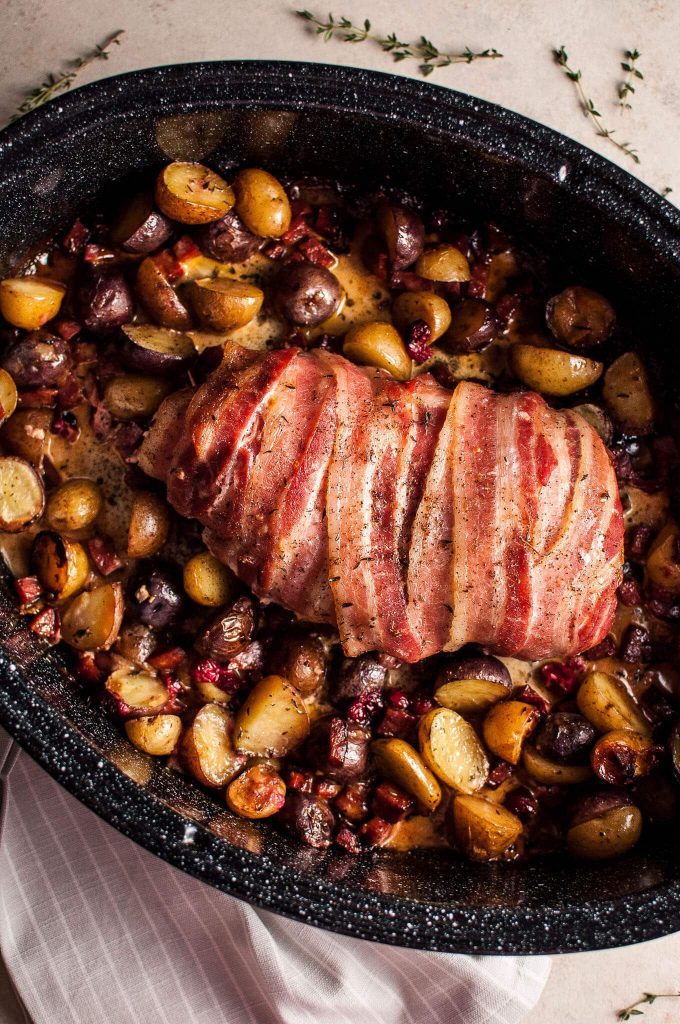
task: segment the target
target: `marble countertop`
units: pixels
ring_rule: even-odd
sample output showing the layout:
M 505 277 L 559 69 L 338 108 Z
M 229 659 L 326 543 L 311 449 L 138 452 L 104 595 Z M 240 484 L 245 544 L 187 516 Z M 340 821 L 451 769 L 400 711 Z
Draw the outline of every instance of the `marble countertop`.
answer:
M 674 188 L 668 199 L 680 201 L 680 92 L 676 85 L 677 56 L 673 41 L 680 39 L 680 4 L 675 0 L 530 0 L 512 4 L 504 0 L 444 0 L 396 5 L 388 0 L 344 0 L 334 11 L 360 22 L 369 16 L 377 32 L 395 32 L 406 41 L 426 34 L 441 50 L 495 47 L 505 58 L 436 70 L 431 81 L 494 101 L 553 127 L 605 155 L 658 190 Z M 119 28 L 126 32 L 107 63 L 98 61 L 80 75 L 80 83 L 141 67 L 196 60 L 247 58 L 293 59 L 345 64 L 418 76 L 415 62 L 395 63 L 372 42 L 352 46 L 336 40 L 326 44 L 308 31 L 286 0 L 201 0 L 200 6 L 185 0 L 116 0 L 46 0 L 40 5 L 0 0 L 2 32 L 0 36 L 0 122 L 5 122 L 27 92 L 64 61 L 78 57 Z M 671 991 L 680 989 L 680 934 L 636 947 L 553 958 L 552 974 L 539 1004 L 527 1019 L 527 1024 L 615 1024 L 617 1010 L 634 1001 L 645 991 Z M 631 143 L 640 154 L 639 166 L 599 136 L 580 110 L 574 87 L 552 59 L 552 48 L 565 45 L 573 67 L 582 69 L 584 87 L 617 139 Z M 619 110 L 617 95 L 624 49 L 640 50 L 639 68 L 644 74 L 627 112 Z M 680 1021 L 680 1002 L 668 1001 L 646 1008 L 644 1024 L 669 1024 Z M 0 972 L 0 1024 L 18 1022 Z M 316 14 L 326 15 L 328 0 L 319 7 L 305 0 Z

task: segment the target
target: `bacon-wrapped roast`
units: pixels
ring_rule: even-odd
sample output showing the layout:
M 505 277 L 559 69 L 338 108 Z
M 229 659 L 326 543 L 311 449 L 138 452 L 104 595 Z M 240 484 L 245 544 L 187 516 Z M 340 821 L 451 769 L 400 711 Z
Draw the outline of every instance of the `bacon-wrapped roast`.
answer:
M 475 383 L 460 382 L 452 393 L 424 374 L 405 384 L 321 350 L 305 352 L 294 347 L 265 354 L 233 346 L 216 372 L 197 390 L 174 393 L 161 407 L 139 453 L 142 469 L 167 483 L 169 501 L 179 513 L 204 524 L 206 545 L 263 599 L 276 601 L 309 622 L 336 623 L 347 655 L 378 649 L 410 663 L 476 641 L 496 653 L 531 659 L 565 656 L 586 650 L 604 638 L 613 618 L 622 565 L 623 520 L 615 476 L 606 449 L 595 431 L 573 411 L 551 409 L 536 393 L 499 394 Z

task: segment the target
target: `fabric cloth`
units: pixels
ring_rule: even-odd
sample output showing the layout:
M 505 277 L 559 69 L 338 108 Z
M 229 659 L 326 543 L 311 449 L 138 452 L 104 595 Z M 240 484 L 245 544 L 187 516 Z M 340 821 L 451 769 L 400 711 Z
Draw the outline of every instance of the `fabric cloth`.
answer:
M 261 911 L 209 887 L 161 861 L 107 825 L 52 780 L 0 730 L 0 776 L 2 780 L 2 815 L 0 819 L 0 947 L 13 983 L 33 1024 L 380 1024 L 516 1024 L 536 1004 L 549 974 L 549 958 L 493 958 L 423 952 L 390 947 L 336 935 Z

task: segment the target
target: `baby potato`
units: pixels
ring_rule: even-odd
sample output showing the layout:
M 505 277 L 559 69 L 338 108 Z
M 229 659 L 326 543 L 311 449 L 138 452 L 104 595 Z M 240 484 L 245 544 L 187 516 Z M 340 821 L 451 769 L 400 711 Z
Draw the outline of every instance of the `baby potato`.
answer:
M 377 740 L 373 742 L 371 749 L 375 765 L 379 774 L 395 783 L 416 799 L 426 813 L 433 813 L 440 803 L 442 795 L 438 781 L 424 763 L 417 751 L 406 741 L 394 738 Z
M 547 785 L 576 785 L 592 779 L 593 775 L 590 766 L 576 765 L 570 765 L 553 762 L 541 754 L 532 746 L 526 746 L 523 751 L 522 762 L 525 769 L 530 776 L 538 782 Z
M 175 162 L 166 166 L 160 173 L 156 181 L 155 192 L 156 203 L 162 212 L 173 220 L 188 224 L 203 224 L 220 219 L 234 206 L 234 193 L 231 187 L 216 173 L 202 164 L 193 162 Z
M 27 461 L 35 469 L 42 470 L 45 458 L 50 456 L 55 436 L 51 431 L 54 410 L 41 408 L 19 408 L 2 427 L 0 438 L 4 450 Z
M 521 820 L 506 808 L 481 797 L 472 795 L 459 795 L 454 799 L 452 810 L 452 832 L 457 848 L 471 859 L 478 861 L 493 861 L 506 859 L 513 856 L 513 848 L 522 835 L 523 828 Z
M 108 583 L 78 594 L 68 606 L 62 616 L 62 634 L 65 641 L 78 650 L 85 651 L 109 648 L 117 637 L 123 617 L 124 603 L 122 588 L 120 583 Z
M 148 671 L 131 667 L 123 667 L 111 672 L 105 683 L 105 689 L 111 698 L 118 713 L 125 718 L 145 718 L 165 711 L 170 700 L 167 685 L 156 675 Z
M 124 336 L 119 352 L 126 369 L 138 372 L 163 375 L 176 373 L 187 368 L 196 354 L 196 349 L 191 338 L 187 334 L 150 324 L 128 324 L 122 328 Z
M 236 717 L 234 736 L 234 745 L 238 750 L 254 756 L 285 756 L 301 744 L 309 736 L 310 722 L 306 706 L 299 691 L 281 676 L 269 675 L 257 684 L 247 697 Z
M 628 729 L 622 729 L 606 733 L 597 741 L 591 752 L 591 762 L 594 772 L 602 781 L 615 786 L 623 786 L 634 782 L 638 779 L 648 775 L 657 765 L 662 748 L 656 746 L 649 737 L 641 735 Z
M 172 753 L 181 734 L 182 722 L 178 716 L 169 714 L 160 714 L 154 717 L 142 717 L 125 721 L 125 731 L 128 738 L 133 745 L 142 752 L 155 756 L 166 756 Z
M 646 571 L 651 582 L 660 588 L 676 594 L 680 593 L 680 563 L 678 559 L 678 553 L 680 541 L 680 530 L 675 522 L 669 521 L 655 539 L 650 549 L 646 562 Z
M 376 321 L 357 325 L 350 329 L 344 339 L 343 354 L 349 359 L 357 363 L 376 367 L 388 371 L 396 380 L 405 381 L 410 379 L 412 371 L 412 361 L 398 331 L 390 324 L 380 321 Z
M 35 468 L 28 462 L 16 456 L 0 456 L 0 530 L 10 533 L 17 533 L 21 532 L 39 518 L 43 511 L 45 503 L 45 497 L 43 483 Z
M 89 561 L 84 547 L 79 542 L 64 539 L 57 532 L 41 531 L 35 538 L 32 549 L 32 562 L 38 577 L 45 589 L 57 599 L 61 600 L 71 596 L 84 587 L 89 576 L 90 568 Z
M 139 299 L 153 320 L 163 327 L 182 332 L 191 330 L 194 325 L 189 311 L 180 298 L 155 258 L 149 256 L 141 262 L 137 272 L 135 287 Z
M 222 278 L 204 278 L 192 282 L 187 288 L 193 308 L 202 326 L 216 332 L 230 332 L 245 326 L 255 318 L 261 309 L 265 294 L 261 289 L 247 282 Z
M 200 783 L 211 788 L 220 788 L 232 780 L 246 765 L 247 759 L 245 755 L 235 749 L 233 742 L 234 718 L 223 706 L 210 703 L 202 706 L 184 733 L 180 749 L 180 758 L 183 764 Z
M 541 715 L 537 707 L 517 700 L 507 700 L 498 703 L 490 709 L 484 720 L 483 734 L 486 745 L 497 756 L 515 765 L 519 763 L 524 742 L 539 723 Z
M 596 382 L 604 371 L 602 363 L 577 354 L 560 350 L 519 343 L 512 346 L 510 350 L 511 368 L 517 378 L 531 389 L 550 396 L 561 397 L 580 391 Z
M 413 323 L 418 320 L 424 321 L 431 331 L 430 342 L 435 342 L 445 334 L 451 322 L 451 310 L 445 299 L 431 291 L 405 291 L 398 295 L 394 301 L 392 308 L 393 319 L 396 326 L 400 331 L 404 331 Z
M 442 244 L 422 253 L 416 263 L 416 272 L 425 279 L 440 282 L 460 282 L 469 281 L 471 277 L 468 261 L 462 252 L 451 244 Z
M 170 510 L 163 498 L 154 492 L 143 491 L 134 493 L 131 509 L 131 515 L 128 530 L 127 553 L 131 558 L 146 558 L 157 554 L 163 547 L 168 539 L 171 523 Z
M 229 568 L 221 563 L 208 551 L 203 551 L 193 556 L 184 566 L 183 577 L 184 588 L 188 596 L 197 603 L 206 607 L 221 607 L 229 602 L 234 595 L 235 583 L 233 574 Z
M 263 169 L 250 168 L 239 171 L 234 181 L 233 186 L 236 199 L 236 212 L 248 229 L 257 236 L 278 238 L 288 230 L 291 220 L 291 207 L 285 191 L 279 181 Z
M 620 729 L 629 729 L 644 736 L 650 736 L 650 726 L 633 698 L 617 678 L 603 672 L 595 671 L 588 674 L 577 692 L 576 699 L 579 710 L 600 732 L 607 732 Z
M 156 411 L 171 389 L 169 382 L 158 378 L 130 374 L 111 378 L 104 390 L 104 403 L 111 415 L 120 420 L 127 421 L 138 419 L 149 419 Z
M 458 792 L 469 794 L 478 790 L 485 784 L 489 770 L 489 764 L 483 747 L 473 727 L 455 712 L 445 708 L 435 708 L 420 719 L 418 737 L 421 754 L 425 763 L 437 777 Z
M 642 816 L 640 810 L 632 804 L 607 809 L 571 826 L 567 832 L 567 845 L 570 852 L 577 857 L 590 860 L 603 860 L 622 855 L 634 846 L 640 838 L 642 827 Z
M 102 507 L 103 499 L 100 487 L 89 478 L 69 478 L 48 496 L 46 508 L 46 521 L 51 528 L 62 533 L 73 533 L 87 529 L 94 523 Z
M 0 281 L 0 313 L 11 325 L 27 330 L 36 330 L 55 317 L 60 309 L 66 289 L 62 283 L 45 278 L 29 276 L 29 277 L 10 278 Z
M 283 807 L 286 797 L 286 786 L 282 778 L 272 766 L 265 764 L 257 764 L 250 767 L 232 781 L 227 788 L 225 795 L 227 806 L 230 810 L 242 817 L 254 820 L 265 818 L 277 813 Z
M 0 425 L 6 421 L 14 412 L 16 408 L 18 398 L 17 387 L 11 375 L 5 369 L 0 369 Z
M 609 365 L 604 377 L 602 392 L 606 408 L 618 426 L 626 433 L 637 435 L 649 433 L 653 429 L 655 416 L 655 404 L 650 391 L 646 372 L 643 362 L 635 352 L 626 352 Z

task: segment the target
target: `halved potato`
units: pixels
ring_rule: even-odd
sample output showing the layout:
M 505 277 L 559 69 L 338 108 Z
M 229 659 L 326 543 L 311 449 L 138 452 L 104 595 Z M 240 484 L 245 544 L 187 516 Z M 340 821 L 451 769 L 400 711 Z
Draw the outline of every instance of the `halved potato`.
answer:
M 602 363 L 574 353 L 550 348 L 519 343 L 512 346 L 510 350 L 510 361 L 512 370 L 517 378 L 530 388 L 543 394 L 559 397 L 575 393 L 595 383 L 604 371 Z
M 536 706 L 517 700 L 507 700 L 493 706 L 484 719 L 483 734 L 486 745 L 497 756 L 513 764 L 519 764 L 523 745 L 527 738 L 540 722 L 541 714 Z
M 204 327 L 215 332 L 230 332 L 245 326 L 255 318 L 261 309 L 265 294 L 261 289 L 247 282 L 218 277 L 195 280 L 187 287 L 193 308 L 199 320 Z
M 36 330 L 55 317 L 60 309 L 66 289 L 62 283 L 42 277 L 28 276 L 30 277 L 8 278 L 0 282 L 0 313 L 12 325 L 27 330 Z
M 1 426 L 0 439 L 4 450 L 13 455 L 23 458 L 38 470 L 42 470 L 45 458 L 50 456 L 55 436 L 51 431 L 54 410 L 43 408 L 20 408 Z
M 135 371 L 164 374 L 177 372 L 185 368 L 196 354 L 196 349 L 191 338 L 183 332 L 150 324 L 126 325 L 122 328 L 125 338 L 121 350 L 121 356 L 127 368 Z
M 653 427 L 655 415 L 655 404 L 650 391 L 645 367 L 640 358 L 635 352 L 626 352 L 609 365 L 604 377 L 602 393 L 607 410 L 617 424 L 624 432 L 637 435 L 649 433 Z
M 522 760 L 524 768 L 533 779 L 545 785 L 573 785 L 585 782 L 594 777 L 590 766 L 568 765 L 550 761 L 531 746 L 527 746 L 524 750 Z
M 655 539 L 650 549 L 646 562 L 646 568 L 647 574 L 652 583 L 661 588 L 676 594 L 680 593 L 680 563 L 678 559 L 678 555 L 680 540 L 680 530 L 675 522 L 669 521 Z
M 111 378 L 104 389 L 104 403 L 112 416 L 123 421 L 151 418 L 171 389 L 169 382 L 154 377 L 129 374 Z
M 417 800 L 426 813 L 432 813 L 440 803 L 442 794 L 439 784 L 432 772 L 427 768 L 419 754 L 410 744 L 400 738 L 374 740 L 371 749 L 375 764 L 378 772 L 398 785 Z
M 213 788 L 220 788 L 225 785 L 243 770 L 247 762 L 246 755 L 235 749 L 233 741 L 234 717 L 220 705 L 210 703 L 201 707 L 186 730 L 182 740 L 180 755 L 183 763 L 200 784 Z
M 16 456 L 0 457 L 0 530 L 11 533 L 19 533 L 40 517 L 44 509 L 45 495 L 43 484 L 37 472 L 29 462 Z
M 643 819 L 640 811 L 635 805 L 627 805 L 610 810 L 589 820 L 570 827 L 567 833 L 567 845 L 571 854 L 580 858 L 591 860 L 609 859 L 624 854 L 639 840 L 642 831 Z
M 310 728 L 309 716 L 300 692 L 281 676 L 270 675 L 257 684 L 248 696 L 236 716 L 234 743 L 238 750 L 257 756 L 284 756 L 300 745 L 308 736 Z
M 638 706 L 621 681 L 605 672 L 593 671 L 587 676 L 579 688 L 576 697 L 577 704 L 582 714 L 602 733 L 620 729 L 629 729 L 648 737 L 651 732 L 649 724 Z
M 416 273 L 425 279 L 440 282 L 462 282 L 470 280 L 471 274 L 468 262 L 464 254 L 453 245 L 445 243 L 424 251 L 419 257 L 415 266 Z
M 18 397 L 17 389 L 14 381 L 10 374 L 4 369 L 0 369 L 0 425 L 12 415 L 16 408 Z
M 55 532 L 42 530 L 35 538 L 32 549 L 32 562 L 40 582 L 51 595 L 60 600 L 71 596 L 84 587 L 87 581 L 90 570 L 89 561 L 84 547 L 76 541 L 67 540 Z
M 489 764 L 483 747 L 475 731 L 469 723 L 454 711 L 444 708 L 437 708 L 429 712 L 419 721 L 418 737 L 422 758 L 437 777 L 458 792 L 470 794 L 481 788 L 487 780 Z
M 513 848 L 522 835 L 523 828 L 521 820 L 507 809 L 478 796 L 468 795 L 459 795 L 454 799 L 452 810 L 453 837 L 458 848 L 472 860 L 483 861 L 492 861 L 506 859 L 514 854 Z
M 155 200 L 161 211 L 172 219 L 187 224 L 203 224 L 220 219 L 231 209 L 235 201 L 234 191 L 218 174 L 202 164 L 193 162 L 175 162 L 166 166 L 160 173 L 157 179 L 155 189 Z
M 143 717 L 129 720 L 125 724 L 125 731 L 130 742 L 138 749 L 145 753 L 156 756 L 166 756 L 172 753 L 181 734 L 182 726 L 181 718 L 175 715 L 165 714 L 160 714 L 154 717 Z
M 62 634 L 65 641 L 78 650 L 108 649 L 117 637 L 123 616 L 124 604 L 121 583 L 108 583 L 82 593 L 75 597 L 62 615 Z
M 135 285 L 138 296 L 147 311 L 156 322 L 166 328 L 182 332 L 190 330 L 193 326 L 191 315 L 154 257 L 148 257 L 139 265 Z
M 105 681 L 105 689 L 113 699 L 119 713 L 125 717 L 148 717 L 162 712 L 168 706 L 169 698 L 167 685 L 157 676 L 147 671 L 130 666 L 114 670 Z
M 146 558 L 157 554 L 163 547 L 168 539 L 171 523 L 170 510 L 164 499 L 158 494 L 148 491 L 141 491 L 134 494 L 131 507 L 131 515 L 128 531 L 127 554 L 133 558 Z
M 265 764 L 257 764 L 250 767 L 230 783 L 225 794 L 227 807 L 239 816 L 255 820 L 268 817 L 278 812 L 283 807 L 286 797 L 286 785 L 282 778 L 272 766 Z
M 210 551 L 203 551 L 193 556 L 184 567 L 183 578 L 184 588 L 188 596 L 197 603 L 206 607 L 220 607 L 226 604 L 234 595 L 234 576 L 230 569 L 217 560 Z
M 434 694 L 434 698 L 438 704 L 464 715 L 483 712 L 507 696 L 513 685 L 507 685 L 499 681 L 476 679 L 460 679 L 450 681 L 439 687 Z

